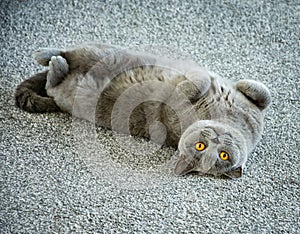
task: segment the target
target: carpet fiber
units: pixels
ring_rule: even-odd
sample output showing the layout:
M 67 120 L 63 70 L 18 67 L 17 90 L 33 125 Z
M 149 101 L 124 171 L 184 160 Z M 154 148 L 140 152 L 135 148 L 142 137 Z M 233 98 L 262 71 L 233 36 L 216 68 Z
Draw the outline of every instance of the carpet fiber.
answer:
M 300 139 L 299 76 L 300 70 L 299 37 L 299 1 L 254 1 L 145 1 L 73 1 L 1 0 L 0 96 L 0 233 L 54 233 L 63 232 L 138 233 L 299 233 L 299 151 Z M 154 144 L 141 139 L 120 137 L 111 131 L 94 127 L 90 124 L 62 113 L 50 114 L 28 114 L 14 107 L 13 92 L 18 83 L 43 68 L 35 63 L 32 54 L 35 49 L 42 47 L 54 47 L 62 48 L 90 41 L 102 42 L 131 47 L 150 48 L 156 51 L 170 51 L 170 55 L 191 59 L 230 80 L 249 78 L 263 82 L 270 88 L 274 100 L 267 112 L 263 138 L 249 158 L 244 176 L 236 181 L 193 175 L 174 177 L 165 163 L 175 152 L 171 149 L 160 149 Z

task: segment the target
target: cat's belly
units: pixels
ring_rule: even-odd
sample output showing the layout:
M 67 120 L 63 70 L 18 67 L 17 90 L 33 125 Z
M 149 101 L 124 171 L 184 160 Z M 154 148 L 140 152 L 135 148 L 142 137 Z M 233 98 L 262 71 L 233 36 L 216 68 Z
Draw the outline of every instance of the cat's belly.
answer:
M 69 74 L 62 83 L 53 88 L 48 88 L 47 91 L 48 96 L 53 97 L 56 103 L 62 111 L 66 112 L 76 117 L 87 120 L 91 122 L 96 122 L 98 121 L 95 117 L 97 106 L 98 101 L 101 93 L 107 82 L 105 78 L 104 79 L 100 79 L 87 74 L 84 76 L 80 74 Z
M 122 73 L 112 79 L 98 75 L 96 76 L 89 73 L 85 75 L 72 74 L 68 75 L 62 83 L 55 87 L 47 90 L 47 94 L 53 98 L 62 111 L 67 112 L 76 117 L 84 119 L 102 126 L 107 127 L 119 132 L 150 138 L 159 143 L 166 141 L 168 145 L 177 145 L 181 132 L 181 122 L 174 118 L 174 113 L 166 110 L 165 106 L 170 106 L 176 109 L 176 105 L 185 112 L 184 108 L 180 107 L 183 98 L 179 97 L 177 101 L 173 100 L 176 84 L 176 78 L 172 79 L 172 83 L 168 82 L 172 77 L 168 76 L 160 69 L 144 68 L 131 69 L 131 71 Z M 184 78 L 180 77 L 179 82 Z

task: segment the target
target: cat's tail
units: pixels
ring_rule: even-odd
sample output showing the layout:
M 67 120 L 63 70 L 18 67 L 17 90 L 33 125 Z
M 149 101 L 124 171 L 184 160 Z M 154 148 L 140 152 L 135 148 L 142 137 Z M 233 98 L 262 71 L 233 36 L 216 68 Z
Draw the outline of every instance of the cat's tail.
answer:
M 17 86 L 14 97 L 15 99 L 15 105 L 25 111 L 33 113 L 58 112 L 60 110 L 53 99 L 47 95 L 45 88 L 46 83 L 47 79 L 47 75 L 48 71 L 44 71 L 46 72 L 38 73 L 27 79 Z

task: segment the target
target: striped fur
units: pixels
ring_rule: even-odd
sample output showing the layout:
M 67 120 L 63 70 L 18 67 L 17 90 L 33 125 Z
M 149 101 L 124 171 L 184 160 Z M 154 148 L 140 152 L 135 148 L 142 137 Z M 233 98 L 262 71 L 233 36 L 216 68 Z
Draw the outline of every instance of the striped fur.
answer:
M 57 105 L 54 101 L 52 97 L 47 96 L 45 88 L 47 77 L 48 70 L 43 72 L 38 73 L 27 79 L 17 86 L 14 97 L 15 99 L 15 105 L 25 111 L 32 113 L 37 113 L 54 112 L 61 111 Z

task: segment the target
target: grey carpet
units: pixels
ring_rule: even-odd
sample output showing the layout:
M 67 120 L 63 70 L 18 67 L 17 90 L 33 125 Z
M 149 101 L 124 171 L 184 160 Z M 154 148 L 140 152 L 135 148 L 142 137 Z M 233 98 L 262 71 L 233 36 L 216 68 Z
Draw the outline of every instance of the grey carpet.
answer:
M 299 128 L 299 76 L 300 72 L 299 61 L 299 0 L 260 1 L 155 1 L 89 1 L 39 0 L 17 1 L 1 0 L 0 101 L 0 233 L 47 233 L 70 232 L 127 233 L 299 233 Z M 35 49 L 50 46 L 62 48 L 88 41 L 98 41 L 127 46 L 150 45 L 157 51 L 169 48 L 175 56 L 180 55 L 190 58 L 225 77 L 234 80 L 249 78 L 261 81 L 269 87 L 273 96 L 273 102 L 267 113 L 264 136 L 247 163 L 245 175 L 240 180 L 227 180 L 191 175 L 180 178 L 172 176 L 162 165 L 175 153 L 170 149 L 159 149 L 150 142 L 133 138 L 129 142 L 109 131 L 98 128 L 94 129 L 88 123 L 72 118 L 65 114 L 28 114 L 14 107 L 13 92 L 17 84 L 27 77 L 43 69 L 34 62 L 32 54 Z

